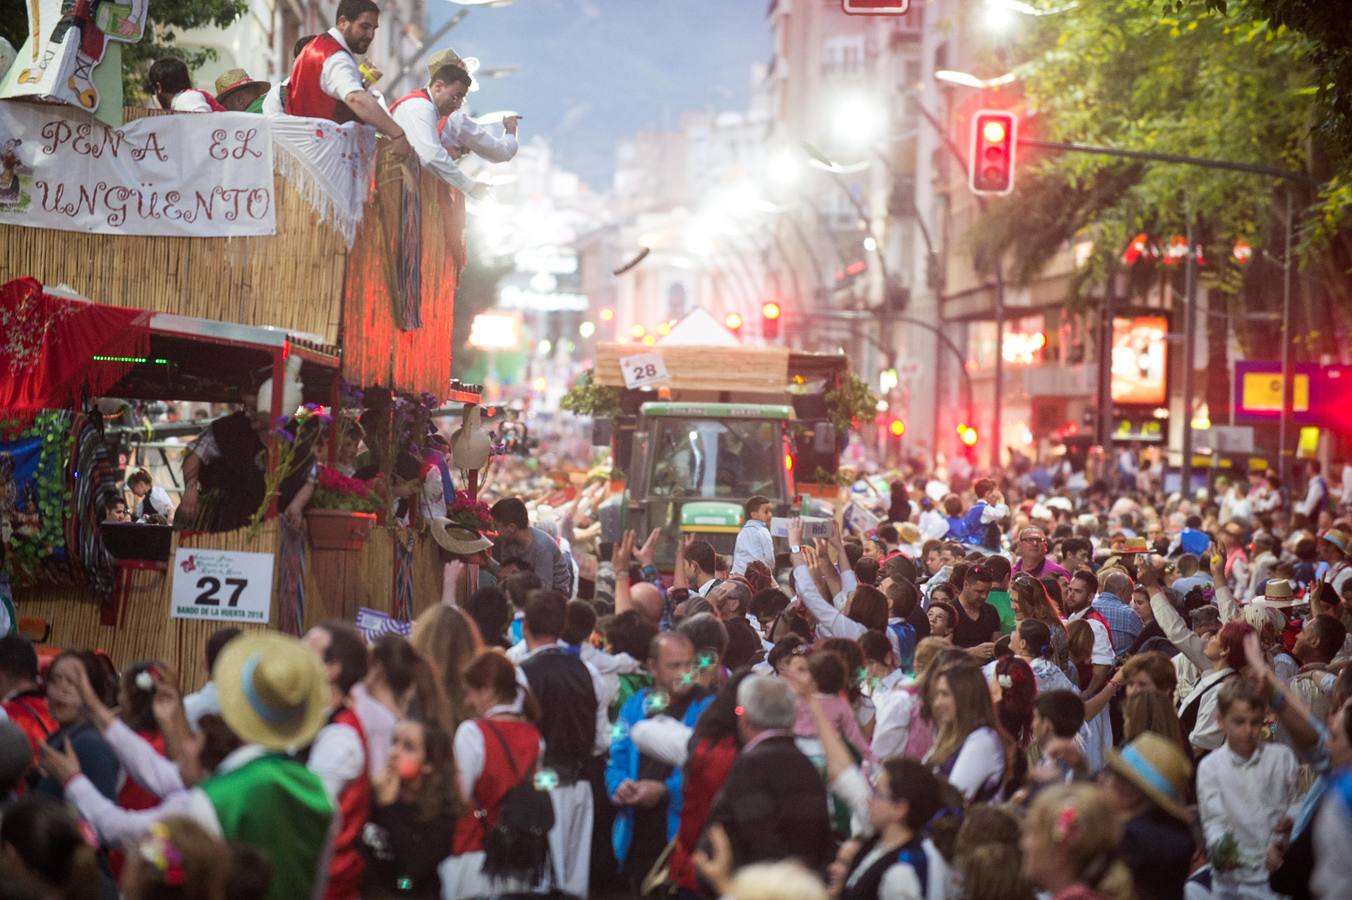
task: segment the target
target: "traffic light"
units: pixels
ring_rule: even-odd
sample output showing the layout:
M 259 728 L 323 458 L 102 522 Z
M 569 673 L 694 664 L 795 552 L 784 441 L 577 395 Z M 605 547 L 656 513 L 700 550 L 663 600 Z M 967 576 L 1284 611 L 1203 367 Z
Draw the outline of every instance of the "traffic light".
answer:
M 978 434 L 975 428 L 967 425 L 959 425 L 958 432 L 961 442 L 967 447 L 974 447 L 978 440 Z
M 765 302 L 762 307 L 762 337 L 768 341 L 776 340 L 779 335 L 779 322 L 782 312 L 778 302 Z
M 973 115 L 969 165 L 969 187 L 977 195 L 1007 195 L 1013 191 L 1015 177 L 1015 158 L 1017 119 L 1012 113 L 995 110 L 980 110 Z
M 896 437 L 900 437 L 904 435 L 906 428 L 904 421 L 900 419 L 893 419 L 889 425 L 889 430 L 892 435 Z
M 724 323 L 727 328 L 735 333 L 739 333 L 744 323 L 743 318 L 738 312 L 728 312 L 724 319 Z

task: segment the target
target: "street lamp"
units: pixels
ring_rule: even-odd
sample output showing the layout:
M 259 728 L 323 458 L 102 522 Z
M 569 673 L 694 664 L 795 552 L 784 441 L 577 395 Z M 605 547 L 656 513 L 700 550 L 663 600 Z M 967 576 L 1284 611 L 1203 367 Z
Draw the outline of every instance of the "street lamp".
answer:
M 933 76 L 936 80 L 957 86 L 975 89 L 990 89 L 1004 86 L 1016 82 L 1020 76 L 1017 70 L 992 78 L 983 79 L 970 73 L 946 69 L 934 71 Z

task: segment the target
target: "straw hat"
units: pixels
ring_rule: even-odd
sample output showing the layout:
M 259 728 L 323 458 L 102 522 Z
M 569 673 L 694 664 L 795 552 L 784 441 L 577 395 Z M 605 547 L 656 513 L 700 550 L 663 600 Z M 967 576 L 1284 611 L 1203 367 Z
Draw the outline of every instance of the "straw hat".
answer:
M 429 526 L 433 539 L 446 551 L 458 555 L 470 555 L 489 549 L 493 546 L 492 542 L 474 530 L 458 526 L 446 517 L 437 516 L 429 518 Z
M 902 543 L 912 545 L 921 543 L 921 533 L 919 527 L 914 523 L 908 522 L 904 522 L 897 527 L 898 535 Z
M 1221 528 L 1222 532 L 1227 533 L 1233 536 L 1243 538 L 1245 535 L 1245 530 L 1242 525 L 1235 521 L 1229 521 Z
M 470 92 L 477 91 L 479 87 L 477 79 L 473 78 L 474 74 L 480 67 L 480 60 L 475 57 L 461 57 L 454 49 L 447 48 L 434 53 L 428 58 L 427 67 L 429 80 L 434 77 L 437 71 L 448 65 L 457 66 L 465 70 L 471 77 Z
M 215 81 L 215 94 L 217 99 L 222 105 L 226 105 L 226 96 L 243 91 L 249 94 L 248 99 L 242 105 L 246 106 L 260 95 L 265 93 L 272 87 L 269 82 L 253 80 L 243 68 L 235 68 L 224 71 Z
M 1138 789 L 1165 812 L 1187 823 L 1191 818 L 1185 800 L 1193 766 L 1177 744 L 1154 732 L 1146 732 L 1139 736 L 1119 752 L 1113 752 L 1107 761 L 1108 768 Z
M 1255 600 L 1253 605 L 1277 608 L 1292 607 L 1304 602 L 1297 595 L 1292 584 L 1287 579 L 1270 579 L 1264 584 L 1264 596 Z
M 1330 528 L 1321 535 L 1319 539 L 1327 542 L 1336 547 L 1346 555 L 1349 551 L 1349 536 L 1345 531 L 1335 528 Z
M 219 696 L 222 717 L 234 733 L 245 742 L 260 745 L 271 750 L 286 750 L 307 745 L 327 721 L 331 687 L 318 656 L 298 640 L 278 632 L 261 632 L 246 635 L 229 642 L 218 657 L 212 674 Z

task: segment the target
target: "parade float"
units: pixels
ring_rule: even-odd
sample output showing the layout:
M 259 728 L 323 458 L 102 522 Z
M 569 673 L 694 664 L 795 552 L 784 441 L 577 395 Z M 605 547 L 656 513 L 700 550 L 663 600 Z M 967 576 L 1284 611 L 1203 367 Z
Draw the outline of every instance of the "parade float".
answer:
M 188 688 L 204 679 L 204 638 L 223 624 L 297 632 L 326 619 L 354 620 L 362 607 L 404 623 L 442 595 L 443 559 L 418 515 L 395 517 L 388 493 L 354 502 L 355 488 L 329 475 L 299 532 L 281 523 L 273 490 L 247 526 L 222 533 L 155 525 L 103 526 L 99 511 L 122 494 L 123 464 L 138 443 L 159 443 L 174 428 L 126 421 L 123 412 L 139 401 L 254 402 L 274 425 L 264 437 L 268 485 L 284 473 L 299 419 L 323 416 L 318 461 L 333 462 L 339 420 L 363 420 L 368 438 L 390 441 L 386 462 L 401 452 L 419 453 L 433 410 L 444 415 L 479 403 L 477 391 L 453 389 L 450 373 L 455 288 L 464 257 L 464 199 L 432 175 L 379 154 L 370 129 L 320 120 L 223 113 L 193 116 L 125 108 L 125 125 L 110 125 L 71 105 L 0 99 L 0 139 L 6 173 L 0 188 L 0 393 L 3 567 L 19 617 L 44 621 L 48 648 L 99 647 L 116 659 L 159 658 L 178 668 Z M 207 422 L 178 426 L 185 442 Z

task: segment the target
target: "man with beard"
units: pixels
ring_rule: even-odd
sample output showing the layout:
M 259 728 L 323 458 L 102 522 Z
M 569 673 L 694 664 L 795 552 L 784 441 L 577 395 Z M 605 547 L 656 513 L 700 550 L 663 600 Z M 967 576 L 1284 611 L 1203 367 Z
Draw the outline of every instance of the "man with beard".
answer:
M 340 123 L 360 120 L 393 140 L 393 153 L 400 158 L 410 153 L 410 144 L 402 129 L 364 86 L 356 58 L 369 48 L 378 25 L 379 9 L 372 0 L 341 0 L 337 9 L 335 26 L 308 43 L 294 61 L 285 102 L 287 115 L 327 119 Z

